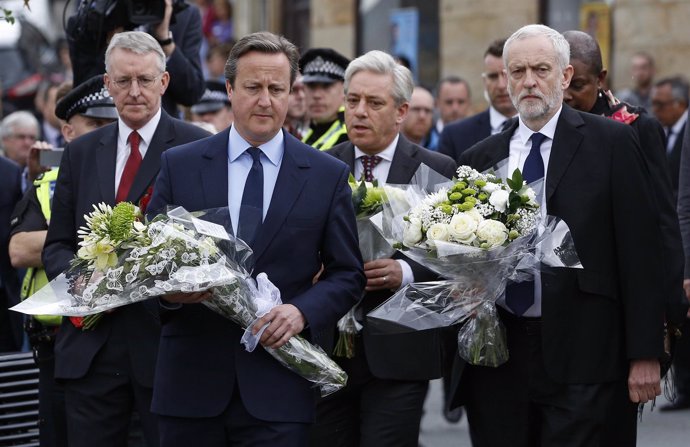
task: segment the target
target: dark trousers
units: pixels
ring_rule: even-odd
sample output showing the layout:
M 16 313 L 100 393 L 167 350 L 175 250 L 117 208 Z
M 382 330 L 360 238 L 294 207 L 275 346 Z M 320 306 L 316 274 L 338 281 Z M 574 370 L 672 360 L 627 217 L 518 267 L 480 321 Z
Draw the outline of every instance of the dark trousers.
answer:
M 601 445 L 604 425 L 614 397 L 615 383 L 597 384 L 560 384 L 552 380 L 545 371 L 541 345 L 541 322 L 524 318 L 517 318 L 505 312 L 499 312 L 506 327 L 510 358 L 507 363 L 496 368 L 466 365 L 462 378 L 462 385 L 466 398 L 466 410 L 474 447 L 588 447 Z
M 74 447 L 127 447 L 132 411 L 136 410 L 139 415 L 144 436 L 149 447 L 158 447 L 157 417 L 150 412 L 152 389 L 137 383 L 130 371 L 127 340 L 111 337 L 96 356 L 87 374 L 79 379 L 64 380 L 69 446 Z
M 424 402 L 428 387 L 428 381 L 410 381 L 379 379 L 373 376 L 369 370 L 360 337 L 356 337 L 355 353 L 354 359 L 337 359 L 348 375 L 348 383 L 345 388 L 320 400 L 317 406 L 316 422 L 312 428 L 310 435 L 310 447 L 417 447 Z
M 309 424 L 267 421 L 258 419 L 249 414 L 241 399 L 241 394 L 236 385 L 232 399 L 226 410 L 217 417 L 207 418 L 184 418 L 159 415 L 160 447 L 260 447 L 302 447 L 307 445 L 308 431 Z M 274 398 L 281 399 L 280 395 Z
M 62 384 L 56 381 L 54 376 L 55 362 L 53 341 L 46 341 L 34 345 L 34 357 L 39 370 L 39 430 L 41 447 L 67 447 L 67 431 L 64 390 Z

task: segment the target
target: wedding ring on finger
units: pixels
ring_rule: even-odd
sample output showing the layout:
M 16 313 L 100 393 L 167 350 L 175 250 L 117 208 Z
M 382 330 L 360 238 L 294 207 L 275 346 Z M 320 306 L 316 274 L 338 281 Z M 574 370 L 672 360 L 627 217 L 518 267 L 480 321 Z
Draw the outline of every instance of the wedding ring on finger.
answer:
M 381 283 L 385 284 L 387 281 L 387 276 L 383 276 L 382 279 L 383 282 Z

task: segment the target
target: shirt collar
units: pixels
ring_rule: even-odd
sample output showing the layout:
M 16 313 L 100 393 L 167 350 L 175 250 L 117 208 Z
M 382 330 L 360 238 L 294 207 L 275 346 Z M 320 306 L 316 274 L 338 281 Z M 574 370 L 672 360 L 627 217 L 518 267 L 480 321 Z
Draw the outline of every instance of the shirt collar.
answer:
M 387 161 L 392 162 L 398 142 L 399 138 L 399 134 L 396 134 L 395 138 L 392 141 L 384 150 L 374 155 L 378 156 Z M 362 156 L 369 155 L 361 150 L 355 145 L 355 159 L 361 158 Z
M 554 115 L 541 129 L 537 131 L 552 140 L 554 139 L 555 132 L 559 116 L 562 111 L 562 104 Z M 526 126 L 519 116 L 519 123 L 517 131 L 519 141 L 524 145 L 527 146 L 528 141 L 535 132 Z
M 499 112 L 491 105 L 489 108 L 490 128 L 496 130 L 501 130 L 502 125 L 511 118 L 504 115 Z
M 157 112 L 144 126 L 137 130 L 141 140 L 147 147 L 150 143 L 161 118 L 161 109 L 159 108 Z M 119 138 L 126 144 L 130 134 L 133 130 L 120 119 L 122 118 L 118 118 L 118 128 Z
M 259 146 L 259 147 L 263 153 L 273 165 L 278 166 L 282 158 L 284 151 L 284 136 L 282 130 L 281 130 L 269 141 Z M 229 134 L 229 162 L 233 162 L 246 151 L 247 147 L 248 148 L 253 146 L 243 138 L 236 129 L 234 125 L 232 125 Z
M 671 129 L 672 129 L 673 134 L 679 134 L 683 126 L 687 122 L 688 116 L 688 110 L 686 110 L 672 127 Z

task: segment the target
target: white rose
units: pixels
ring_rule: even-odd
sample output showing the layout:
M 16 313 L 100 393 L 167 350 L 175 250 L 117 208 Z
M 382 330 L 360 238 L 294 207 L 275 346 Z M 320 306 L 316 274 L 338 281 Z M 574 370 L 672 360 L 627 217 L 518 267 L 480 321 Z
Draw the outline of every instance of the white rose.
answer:
M 483 191 L 490 194 L 499 189 L 501 187 L 497 184 L 492 182 L 487 182 L 485 186 L 483 187 L 482 188 Z
M 447 241 L 449 237 L 448 225 L 441 223 L 436 223 L 427 228 L 427 239 L 430 245 L 434 245 L 433 241 Z
M 422 233 L 422 227 L 421 220 L 417 218 L 411 218 L 407 224 L 404 231 L 403 236 L 403 244 L 410 247 L 420 242 L 423 236 Z
M 534 190 L 532 188 L 526 187 L 522 195 L 527 197 L 528 199 L 528 204 L 533 204 L 531 205 L 537 204 L 536 199 L 536 194 Z
M 486 241 L 490 247 L 494 247 L 502 245 L 507 239 L 508 235 L 508 231 L 503 223 L 495 220 L 486 220 L 481 222 L 478 226 L 476 234 L 482 241 Z
M 473 234 L 477 228 L 478 223 L 475 218 L 467 213 L 459 213 L 453 216 L 448 227 L 448 231 L 451 238 L 458 240 L 466 240 Z
M 501 212 L 505 212 L 507 205 L 509 196 L 509 192 L 501 189 L 491 192 L 491 195 L 489 199 L 489 203 L 495 207 L 497 211 Z
M 463 213 L 473 218 L 477 223 L 478 224 L 485 219 L 483 217 L 481 214 L 475 207 L 470 210 Z

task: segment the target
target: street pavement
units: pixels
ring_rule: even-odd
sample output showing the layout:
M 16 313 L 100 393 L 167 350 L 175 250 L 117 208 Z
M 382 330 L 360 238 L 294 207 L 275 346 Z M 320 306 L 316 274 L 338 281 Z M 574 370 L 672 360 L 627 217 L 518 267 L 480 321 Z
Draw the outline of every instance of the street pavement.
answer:
M 662 396 L 657 399 L 655 410 L 650 411 L 650 405 L 646 404 L 641 420 L 638 424 L 638 447 L 690 447 L 690 410 L 662 413 L 657 409 L 668 401 Z M 420 447 L 471 447 L 469 436 L 467 421 L 465 417 L 457 424 L 449 424 L 442 416 L 442 383 L 440 379 L 431 382 L 421 426 Z

